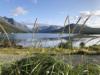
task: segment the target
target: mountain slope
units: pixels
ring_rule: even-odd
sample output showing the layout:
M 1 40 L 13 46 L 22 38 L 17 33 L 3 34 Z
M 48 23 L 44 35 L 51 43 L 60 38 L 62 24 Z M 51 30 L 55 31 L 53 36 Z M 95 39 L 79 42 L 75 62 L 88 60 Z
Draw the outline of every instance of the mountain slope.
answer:
M 61 26 L 53 25 L 43 24 L 39 24 L 38 33 L 52 33 L 52 31 L 56 30 L 61 28 Z M 33 29 L 34 29 L 34 28 L 33 27 Z
M 13 33 L 22 32 L 28 32 L 25 30 L 21 29 L 21 25 L 20 27 L 19 25 L 20 28 L 16 27 L 13 23 L 15 23 L 15 21 L 13 19 L 9 18 L 7 19 L 10 21 L 6 21 L 8 20 L 3 17 L 0 17 L 0 23 L 8 33 L 12 33 L 13 31 Z M 0 32 L 3 32 L 1 28 L 0 27 Z
M 40 31 L 38 32 L 45 33 L 50 33 L 55 30 L 58 29 L 62 28 L 60 26 L 52 25 L 51 26 L 45 27 L 45 29 L 38 30 Z
M 85 25 L 82 29 L 80 33 L 83 34 L 100 34 L 100 28 L 92 28 Z M 67 27 L 63 27 L 59 29 L 53 31 L 51 32 L 59 33 L 57 32 L 62 32 L 63 30 L 64 33 L 68 33 L 69 31 L 69 25 L 65 26 Z M 78 24 L 74 32 L 75 33 L 79 33 L 80 29 L 81 29 L 82 25 Z M 72 31 L 76 25 L 74 24 L 70 24 L 70 25 L 71 33 Z
M 19 29 L 26 32 L 30 32 L 30 29 L 25 25 L 17 22 L 12 18 L 3 17 L 5 21 L 9 22 L 10 24 Z

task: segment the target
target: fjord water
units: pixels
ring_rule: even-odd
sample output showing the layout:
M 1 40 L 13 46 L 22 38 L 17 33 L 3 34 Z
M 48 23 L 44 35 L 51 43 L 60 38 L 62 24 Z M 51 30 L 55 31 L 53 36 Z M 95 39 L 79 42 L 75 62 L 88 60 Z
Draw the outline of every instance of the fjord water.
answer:
M 13 34 L 14 39 L 19 40 L 17 43 L 17 44 L 22 45 L 25 47 L 27 47 L 36 46 L 36 45 L 40 47 L 53 47 L 58 46 L 61 42 L 65 42 L 68 41 L 69 34 L 63 34 L 57 33 L 59 34 L 45 33 L 33 33 L 35 34 L 29 33 L 15 33 L 17 34 Z M 95 37 L 82 37 L 81 39 L 79 38 L 74 38 L 73 42 L 73 46 L 78 47 L 80 46 L 78 45 L 82 42 L 86 43 L 86 46 L 92 45 L 98 43 L 96 44 L 100 44 L 99 40 L 100 42 L 100 37 L 99 37 L 95 39 L 92 39 Z M 90 35 L 93 36 L 100 36 L 98 35 Z M 73 36 L 73 34 L 70 35 Z
M 36 45 L 40 47 L 53 47 L 57 46 L 60 42 L 66 42 L 65 38 L 69 36 L 66 34 L 57 34 L 43 33 L 33 33 L 35 34 L 29 33 L 16 33 L 18 34 L 13 34 L 15 39 L 17 40 L 21 40 L 20 41 L 16 43 L 22 45 L 25 47 L 27 47 L 36 46 Z
M 43 33 L 34 33 L 36 34 L 28 33 L 17 33 L 15 34 L 16 33 L 10 35 L 10 36 L 15 39 L 17 44 L 22 45 L 25 47 L 30 47 L 34 46 L 41 47 L 54 47 L 58 45 L 58 44 L 62 42 L 66 42 L 68 39 L 66 38 L 70 35 L 69 34 L 57 34 Z M 64 60 L 64 61 L 68 63 L 69 62 L 70 64 L 69 60 L 71 61 L 72 61 L 73 64 L 77 64 L 82 62 L 83 63 L 88 63 L 88 62 L 100 64 L 100 55 L 70 55 L 72 56 L 66 55 L 61 55 L 58 57 Z M 87 46 L 90 45 L 92 45 L 98 42 L 99 45 L 100 43 L 100 42 L 97 41 L 100 41 L 100 38 L 99 37 L 95 39 L 91 39 L 95 37 L 82 37 L 81 39 L 77 38 L 74 38 L 73 43 L 73 45 L 79 47 L 80 42 L 85 42 Z M 16 59 L 16 55 L 15 57 L 10 55 L 6 57 L 5 57 L 1 55 L 0 57 L 1 57 L 0 61 L 3 61 L 3 59 L 8 59 L 9 56 L 9 60 L 5 60 L 5 62 L 10 62 L 11 60 L 13 61 L 15 60 L 19 60 L 20 58 L 18 55 L 18 59 Z M 95 35 L 92 35 L 92 36 L 96 36 Z M 72 37 L 73 35 L 73 34 L 71 35 Z M 98 36 L 100 35 L 96 35 L 97 36 Z M 13 58 L 13 60 L 11 59 Z M 71 60 L 70 59 L 71 57 Z

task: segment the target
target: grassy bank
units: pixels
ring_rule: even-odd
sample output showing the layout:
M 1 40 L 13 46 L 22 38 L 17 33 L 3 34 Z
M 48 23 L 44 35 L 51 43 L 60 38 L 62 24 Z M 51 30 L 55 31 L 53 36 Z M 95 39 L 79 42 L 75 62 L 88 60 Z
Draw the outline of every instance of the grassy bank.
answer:
M 99 48 L 97 50 L 95 45 L 94 48 L 92 45 L 91 47 L 85 48 L 75 48 L 71 49 L 59 48 L 20 48 L 22 49 L 14 48 L 0 48 L 0 54 L 8 54 L 12 55 L 10 54 L 15 55 L 27 55 L 35 53 L 39 53 L 52 54 L 58 54 L 56 53 L 61 54 L 99 54 L 100 52 Z M 98 47 L 100 46 L 96 46 Z M 93 49 L 94 49 L 94 50 L 93 51 Z
M 100 73 L 100 65 L 98 64 L 87 63 L 83 64 L 81 63 L 75 66 L 74 66 L 71 64 L 70 64 L 63 62 L 60 58 L 60 60 L 55 57 L 56 56 L 52 56 L 45 54 L 41 54 L 37 55 L 30 57 L 22 59 L 19 61 L 12 63 L 8 65 L 8 64 L 1 66 L 1 75 L 99 75 Z
M 61 58 L 59 59 L 55 58 L 60 56 L 56 56 L 60 54 L 61 55 L 69 55 L 67 56 L 76 55 L 93 55 L 100 54 L 100 50 L 92 50 L 93 45 L 92 47 L 86 48 L 76 48 L 72 49 L 58 48 L 20 48 L 22 49 L 16 48 L 0 48 L 0 71 L 1 75 L 43 75 L 41 74 L 46 75 L 99 75 L 100 73 L 100 64 L 92 64 L 91 62 L 87 63 L 80 63 L 79 65 L 73 66 L 73 64 L 69 63 L 65 63 Z M 69 62 L 73 62 L 70 60 L 69 60 Z M 97 47 L 99 47 L 98 45 Z M 67 57 L 66 59 L 68 59 Z M 72 58 L 68 58 L 70 59 Z

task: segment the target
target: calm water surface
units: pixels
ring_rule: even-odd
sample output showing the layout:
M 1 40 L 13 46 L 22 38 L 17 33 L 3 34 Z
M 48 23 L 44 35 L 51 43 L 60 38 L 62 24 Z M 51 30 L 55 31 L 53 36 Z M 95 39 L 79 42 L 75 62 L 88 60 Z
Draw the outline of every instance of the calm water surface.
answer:
M 17 40 L 17 44 L 21 45 L 25 47 L 30 47 L 34 46 L 37 47 L 35 46 L 40 47 L 53 47 L 58 46 L 61 42 L 65 42 L 69 40 L 67 40 L 69 36 L 68 34 L 54 34 L 50 33 L 52 34 L 48 33 L 34 33 L 36 34 L 28 33 L 17 33 L 15 34 L 11 34 L 10 37 L 16 39 Z M 99 38 L 100 35 L 89 35 L 94 37 L 89 37 L 75 38 L 73 40 L 73 46 L 78 47 L 80 46 L 78 45 L 82 42 L 86 43 L 86 46 L 88 46 L 96 44 L 100 44 L 100 36 Z M 93 36 L 97 36 L 97 38 L 95 37 Z M 73 36 L 73 34 L 70 35 Z
M 12 34 L 9 36 L 17 40 L 17 44 L 22 45 L 25 47 L 30 47 L 34 46 L 41 47 L 54 47 L 61 43 L 62 42 L 66 42 L 67 40 L 66 38 L 70 35 L 66 34 L 62 34 L 64 35 L 58 34 L 53 34 L 39 33 L 34 34 L 30 33 L 18 33 L 16 34 Z M 70 63 L 69 61 L 73 62 L 71 63 L 75 65 L 81 63 L 89 63 L 87 62 L 92 63 L 96 63 L 100 64 L 100 55 L 83 55 L 85 56 L 79 55 L 70 55 L 72 56 L 66 55 L 60 55 L 56 56 L 68 63 Z M 73 41 L 73 45 L 78 47 L 80 43 L 81 42 L 85 42 L 86 44 L 86 46 L 92 45 L 98 43 L 96 44 L 100 44 L 100 37 L 96 38 L 92 37 L 83 38 L 85 37 L 81 38 L 82 39 L 78 38 L 74 38 Z M 5 56 L 1 55 L 0 61 L 4 61 L 4 59 L 8 59 L 8 58 L 10 59 L 6 61 L 10 61 L 13 60 L 11 61 L 18 60 L 20 59 L 16 59 L 16 55 L 15 57 L 11 56 L 7 57 L 9 56 Z M 96 35 L 99 36 L 100 36 L 100 35 Z M 11 59 L 13 58 L 14 60 Z M 71 36 L 73 36 L 72 34 Z M 94 34 L 93 36 L 95 36 Z M 18 58 L 20 58 L 19 56 Z M 23 58 L 22 56 L 21 58 Z
M 50 34 L 46 33 L 38 33 L 34 34 L 30 33 L 16 33 L 18 34 L 14 34 L 14 36 L 16 40 L 20 40 L 17 44 L 23 45 L 25 47 L 35 46 L 44 47 L 54 47 L 58 45 L 58 44 L 62 42 L 66 42 L 66 40 L 64 38 L 68 37 L 68 34 L 62 34 L 64 35 L 60 34 L 52 34 L 48 33 Z

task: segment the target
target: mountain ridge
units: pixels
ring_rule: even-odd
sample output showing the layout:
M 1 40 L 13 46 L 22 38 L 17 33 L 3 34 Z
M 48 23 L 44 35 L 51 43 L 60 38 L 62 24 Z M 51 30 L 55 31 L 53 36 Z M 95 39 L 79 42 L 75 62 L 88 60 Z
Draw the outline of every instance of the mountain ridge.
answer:
M 17 22 L 12 18 L 2 17 L 0 15 L 0 23 L 8 33 L 12 33 L 23 32 L 21 33 L 25 32 L 29 32 L 28 28 L 26 26 L 26 30 L 24 26 L 26 25 L 23 25 Z M 1 28 L 0 27 L 0 32 L 3 32 Z
M 81 24 L 77 24 L 77 25 L 73 23 L 69 25 L 68 25 L 66 25 L 66 26 L 56 30 L 52 31 L 53 32 L 57 33 L 58 32 L 62 32 L 63 30 L 63 33 L 69 33 L 69 27 L 70 25 L 71 33 L 73 30 L 75 26 L 76 28 L 74 32 L 75 33 L 79 33 L 79 30 L 82 35 L 83 34 L 100 34 L 100 28 L 93 28 L 86 25 L 83 26 L 83 29 Z M 80 31 L 81 28 L 83 30 Z

